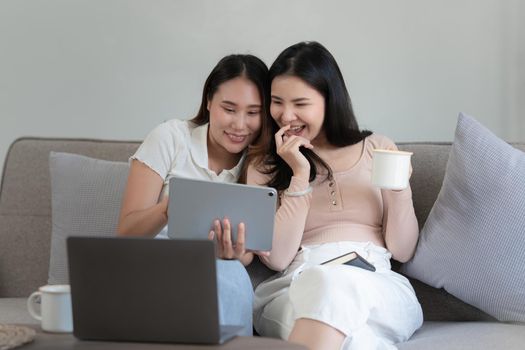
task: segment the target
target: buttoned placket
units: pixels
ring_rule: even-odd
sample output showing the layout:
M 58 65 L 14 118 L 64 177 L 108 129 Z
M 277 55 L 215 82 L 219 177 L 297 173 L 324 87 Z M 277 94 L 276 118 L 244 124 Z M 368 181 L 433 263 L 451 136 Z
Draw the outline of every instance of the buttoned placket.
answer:
M 327 188 L 329 200 L 329 203 L 330 211 L 339 211 L 343 209 L 342 206 L 342 201 L 341 192 L 338 186 L 338 184 L 335 178 L 331 173 L 328 178 L 327 184 Z

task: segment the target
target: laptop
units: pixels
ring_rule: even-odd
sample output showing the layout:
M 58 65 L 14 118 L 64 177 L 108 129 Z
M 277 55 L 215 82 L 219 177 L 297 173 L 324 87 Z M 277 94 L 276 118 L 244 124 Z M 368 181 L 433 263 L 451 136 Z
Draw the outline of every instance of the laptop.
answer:
M 191 179 L 178 177 L 172 177 L 169 181 L 168 228 L 168 237 L 175 239 L 208 239 L 208 235 L 213 226 L 214 220 L 228 217 L 232 225 L 232 236 L 234 243 L 237 236 L 237 227 L 240 222 L 244 222 L 246 229 L 246 248 L 251 250 L 270 251 L 272 247 L 273 233 L 277 199 L 277 191 L 273 188 L 232 183 L 217 182 Z
M 217 288 L 215 247 L 213 242 L 201 240 L 161 240 L 142 238 L 68 237 L 67 243 L 73 315 L 74 337 L 85 340 L 100 340 L 202 344 L 220 344 L 236 336 L 244 327 L 236 325 L 219 325 L 219 313 Z

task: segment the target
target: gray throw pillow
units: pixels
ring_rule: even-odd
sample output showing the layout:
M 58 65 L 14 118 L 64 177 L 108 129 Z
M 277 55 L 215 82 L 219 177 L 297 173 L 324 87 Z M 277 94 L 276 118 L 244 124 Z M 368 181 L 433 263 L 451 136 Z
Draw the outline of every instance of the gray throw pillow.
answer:
M 112 236 L 116 235 L 118 220 L 122 198 L 127 179 L 129 167 L 127 163 L 99 160 L 75 154 L 51 152 L 49 160 L 51 184 L 52 216 L 52 230 L 50 262 L 48 284 L 67 284 L 69 280 L 67 264 L 66 237 L 71 236 Z
M 437 288 L 443 288 L 456 297 L 486 312 L 501 321 L 525 321 L 525 153 L 514 148 L 497 137 L 471 117 L 460 114 L 442 188 L 422 230 L 414 258 L 402 266 L 401 272 Z

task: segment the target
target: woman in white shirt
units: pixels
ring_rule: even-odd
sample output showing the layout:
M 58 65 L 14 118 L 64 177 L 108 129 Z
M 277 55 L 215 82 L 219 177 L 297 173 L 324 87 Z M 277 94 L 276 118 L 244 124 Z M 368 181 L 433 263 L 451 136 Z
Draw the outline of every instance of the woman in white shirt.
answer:
M 168 197 L 168 185 L 170 177 L 179 176 L 214 181 L 237 182 L 246 148 L 258 139 L 262 129 L 268 124 L 262 121 L 268 117 L 269 94 L 268 69 L 260 59 L 251 55 L 229 55 L 220 60 L 208 77 L 204 85 L 201 104 L 197 116 L 187 121 L 173 119 L 160 124 L 149 134 L 136 152 L 130 159 L 130 169 L 119 221 L 118 232 L 120 236 L 166 237 Z M 252 334 L 252 307 L 253 293 L 250 281 L 245 269 L 237 260 L 219 260 L 218 267 L 219 301 L 221 323 L 230 324 L 241 324 L 245 326 L 244 335 Z M 254 256 L 249 254 L 236 253 L 236 247 L 230 244 L 229 249 L 221 250 L 220 258 L 239 259 L 246 266 Z M 228 233 L 229 222 L 223 221 L 224 234 Z M 243 252 L 245 247 L 240 247 L 239 252 Z

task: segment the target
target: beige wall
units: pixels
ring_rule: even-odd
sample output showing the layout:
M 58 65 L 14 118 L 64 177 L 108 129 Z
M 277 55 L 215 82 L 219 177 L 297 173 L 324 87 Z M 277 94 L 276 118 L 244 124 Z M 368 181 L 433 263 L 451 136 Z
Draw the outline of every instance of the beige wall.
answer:
M 525 20 L 525 4 L 519 0 L 453 0 L 437 1 L 405 0 L 392 1 L 244 0 L 0 0 L 0 166 L 11 141 L 21 136 L 87 137 L 117 139 L 142 139 L 150 129 L 163 120 L 174 117 L 187 118 L 195 113 L 205 77 L 219 58 L 231 52 L 254 53 L 270 64 L 279 52 L 289 45 L 302 40 L 318 40 L 330 49 L 340 64 L 348 85 L 361 125 L 392 137 L 397 141 L 452 140 L 457 114 L 461 111 L 471 114 L 500 136 L 509 140 L 525 140 Z

